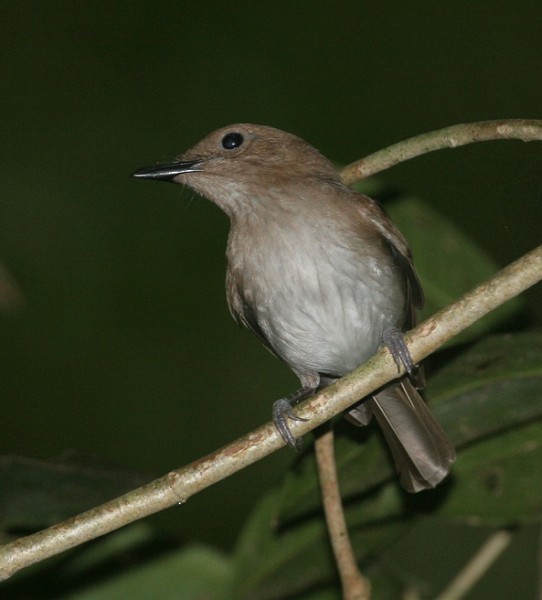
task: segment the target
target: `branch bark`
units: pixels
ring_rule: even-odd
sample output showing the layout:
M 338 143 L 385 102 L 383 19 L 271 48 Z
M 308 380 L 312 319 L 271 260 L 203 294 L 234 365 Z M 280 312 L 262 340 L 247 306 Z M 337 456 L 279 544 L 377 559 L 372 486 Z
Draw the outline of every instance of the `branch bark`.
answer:
M 339 572 L 344 600 L 371 600 L 371 581 L 360 572 L 348 532 L 340 492 L 334 448 L 334 431 L 330 429 L 317 438 L 315 444 L 315 449 L 321 493 L 329 536 L 336 564 Z
M 542 120 L 514 119 L 485 121 L 455 125 L 413 137 L 395 144 L 348 165 L 342 169 L 341 174 L 345 183 L 351 184 L 387 169 L 399 163 L 427 153 L 446 148 L 452 148 L 476 142 L 488 141 L 502 139 L 517 139 L 525 142 L 542 140 Z

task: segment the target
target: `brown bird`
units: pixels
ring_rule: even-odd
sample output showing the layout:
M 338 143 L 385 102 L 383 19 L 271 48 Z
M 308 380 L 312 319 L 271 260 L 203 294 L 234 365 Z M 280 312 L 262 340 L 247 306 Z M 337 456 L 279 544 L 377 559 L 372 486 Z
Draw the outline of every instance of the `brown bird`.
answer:
M 423 304 L 423 294 L 414 269 L 408 243 L 379 204 L 345 185 L 331 162 L 301 138 L 267 126 L 236 124 L 213 132 L 173 162 L 140 169 L 133 176 L 185 184 L 220 207 L 230 219 L 231 227 L 228 240 L 226 286 L 228 303 L 233 318 L 256 334 L 267 348 L 286 363 L 300 379 L 301 389 L 273 404 L 273 419 L 284 440 L 292 447 L 300 446 L 288 427 L 288 419 L 296 419 L 291 406 L 362 364 L 385 342 L 398 364 L 402 363 L 411 375 L 414 367 L 401 333 L 413 325 L 414 310 Z M 374 414 L 387 440 L 403 487 L 411 493 L 437 485 L 448 473 L 455 458 L 455 450 L 407 375 L 362 401 L 349 411 L 348 420 L 365 426 Z

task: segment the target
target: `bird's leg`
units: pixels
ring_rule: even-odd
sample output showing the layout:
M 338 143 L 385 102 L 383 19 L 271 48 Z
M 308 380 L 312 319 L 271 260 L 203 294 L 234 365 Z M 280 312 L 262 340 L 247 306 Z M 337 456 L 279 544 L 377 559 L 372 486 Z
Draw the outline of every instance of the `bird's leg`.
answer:
M 411 377 L 415 367 L 407 346 L 404 340 L 403 332 L 394 326 L 390 326 L 385 329 L 382 336 L 383 342 L 390 351 L 399 371 L 400 371 L 402 365 Z
M 286 397 L 278 400 L 274 402 L 272 412 L 274 422 L 276 427 L 284 441 L 292 448 L 300 451 L 303 446 L 303 442 L 302 438 L 296 438 L 291 432 L 288 424 L 288 420 L 301 421 L 309 420 L 301 417 L 294 414 L 292 408 L 301 401 L 313 395 L 317 388 L 313 386 L 304 386 Z

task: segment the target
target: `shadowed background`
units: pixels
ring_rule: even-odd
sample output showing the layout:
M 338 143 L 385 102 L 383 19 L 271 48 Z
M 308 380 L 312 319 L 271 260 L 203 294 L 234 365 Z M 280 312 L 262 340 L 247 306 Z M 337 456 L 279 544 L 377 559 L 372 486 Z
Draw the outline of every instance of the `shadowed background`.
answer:
M 130 180 L 129 173 L 141 166 L 170 159 L 219 126 L 242 121 L 272 125 L 303 136 L 331 159 L 346 163 L 412 135 L 460 122 L 509 117 L 540 118 L 542 43 L 539 30 L 542 8 L 539 1 L 436 4 L 420 2 L 282 2 L 253 6 L 237 0 L 223 2 L 17 2 L 2 7 L 2 141 L 0 221 L 0 258 L 21 286 L 26 305 L 14 315 L 0 317 L 2 423 L 0 453 L 48 458 L 68 449 L 158 475 L 201 456 L 269 419 L 272 401 L 297 387 L 296 378 L 229 319 L 224 294 L 224 247 L 229 223 L 217 208 L 181 188 Z M 398 166 L 382 176 L 385 182 L 422 198 L 453 220 L 504 265 L 539 243 L 542 219 L 540 145 L 501 141 L 441 152 Z M 293 457 L 286 449 L 157 519 L 188 538 L 230 545 L 255 498 L 276 481 Z M 527 294 L 531 317 L 542 321 L 540 289 Z

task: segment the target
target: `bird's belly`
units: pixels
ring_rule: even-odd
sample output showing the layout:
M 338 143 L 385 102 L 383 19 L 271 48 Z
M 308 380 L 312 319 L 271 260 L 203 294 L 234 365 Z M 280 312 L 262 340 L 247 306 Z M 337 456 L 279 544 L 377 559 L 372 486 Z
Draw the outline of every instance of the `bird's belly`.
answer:
M 270 345 L 278 355 L 297 373 L 319 373 L 333 375 L 341 375 L 357 367 L 371 356 L 381 344 L 384 329 L 389 326 L 401 327 L 404 313 L 404 296 L 397 277 L 382 276 L 374 278 L 375 272 L 367 271 L 372 275 L 365 280 L 338 277 L 320 272 L 312 277 L 299 276 L 282 282 L 282 286 L 269 292 L 257 310 L 259 324 Z

